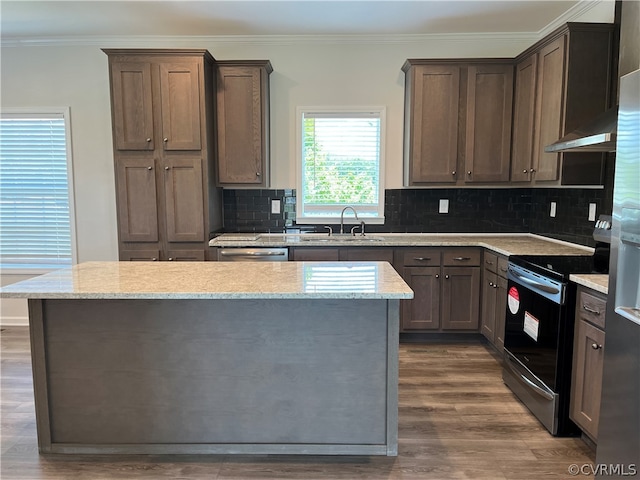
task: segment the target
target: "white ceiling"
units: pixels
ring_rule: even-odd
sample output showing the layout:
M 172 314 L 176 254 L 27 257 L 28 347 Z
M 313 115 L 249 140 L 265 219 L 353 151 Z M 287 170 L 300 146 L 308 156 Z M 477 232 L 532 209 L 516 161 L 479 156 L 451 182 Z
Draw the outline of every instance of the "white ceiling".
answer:
M 251 1 L 246 0 L 116 1 L 0 0 L 0 30 L 4 41 L 12 39 L 85 37 L 100 36 L 157 36 L 290 35 L 406 35 L 484 33 L 489 32 L 538 33 L 559 17 L 600 2 L 600 0 L 513 0 L 491 1 L 469 0 L 356 1 L 304 0 L 291 1 L 273 0 Z

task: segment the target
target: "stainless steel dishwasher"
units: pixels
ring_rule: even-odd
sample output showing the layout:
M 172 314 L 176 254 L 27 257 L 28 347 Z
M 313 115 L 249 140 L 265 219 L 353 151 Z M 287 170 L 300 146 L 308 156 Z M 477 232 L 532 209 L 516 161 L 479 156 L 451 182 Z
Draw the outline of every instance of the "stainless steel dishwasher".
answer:
M 288 248 L 284 247 L 272 248 L 259 247 L 255 248 L 218 248 L 217 257 L 218 261 L 231 261 L 236 262 L 241 261 L 245 262 L 272 261 L 288 261 L 289 257 Z

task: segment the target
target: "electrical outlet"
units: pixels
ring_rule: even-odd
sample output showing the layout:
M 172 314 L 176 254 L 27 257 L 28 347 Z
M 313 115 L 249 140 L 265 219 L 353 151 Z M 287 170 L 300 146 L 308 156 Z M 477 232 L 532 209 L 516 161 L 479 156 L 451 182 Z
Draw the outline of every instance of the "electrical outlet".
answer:
M 442 214 L 447 214 L 449 211 L 449 200 L 447 199 L 440 199 L 439 202 L 439 213 Z
M 271 213 L 274 214 L 280 214 L 281 210 L 281 201 L 278 199 L 272 199 L 271 202 Z
M 556 217 L 556 211 L 557 207 L 556 202 L 551 202 L 550 207 L 550 217 Z
M 591 221 L 595 221 L 596 219 L 596 204 L 594 203 L 590 203 L 589 206 L 588 220 Z

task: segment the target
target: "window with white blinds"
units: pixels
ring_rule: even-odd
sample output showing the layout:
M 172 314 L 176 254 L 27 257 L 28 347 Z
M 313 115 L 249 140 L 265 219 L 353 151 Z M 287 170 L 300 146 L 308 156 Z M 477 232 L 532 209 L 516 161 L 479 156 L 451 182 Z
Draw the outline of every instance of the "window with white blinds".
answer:
M 299 107 L 298 114 L 300 130 L 300 173 L 298 181 L 296 223 L 336 222 L 343 208 L 348 205 L 355 208 L 360 218 L 367 221 L 384 219 L 383 145 L 385 109 L 381 107 L 371 108 L 324 109 Z
M 3 270 L 48 270 L 70 265 L 74 262 L 75 245 L 73 239 L 71 181 L 71 168 L 68 125 L 68 109 L 57 109 L 59 111 L 11 113 L 3 111 L 0 117 L 0 266 Z

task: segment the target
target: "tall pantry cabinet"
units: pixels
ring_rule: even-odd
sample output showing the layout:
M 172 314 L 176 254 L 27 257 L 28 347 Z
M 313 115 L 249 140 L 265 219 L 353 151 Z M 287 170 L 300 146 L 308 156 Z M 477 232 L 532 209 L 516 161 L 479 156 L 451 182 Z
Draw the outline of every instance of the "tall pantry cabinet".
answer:
M 214 59 L 206 50 L 106 49 L 109 61 L 119 247 L 120 260 L 205 260 L 210 232 L 221 227 L 221 191 L 215 187 L 214 174 L 215 147 L 214 142 L 215 82 Z

